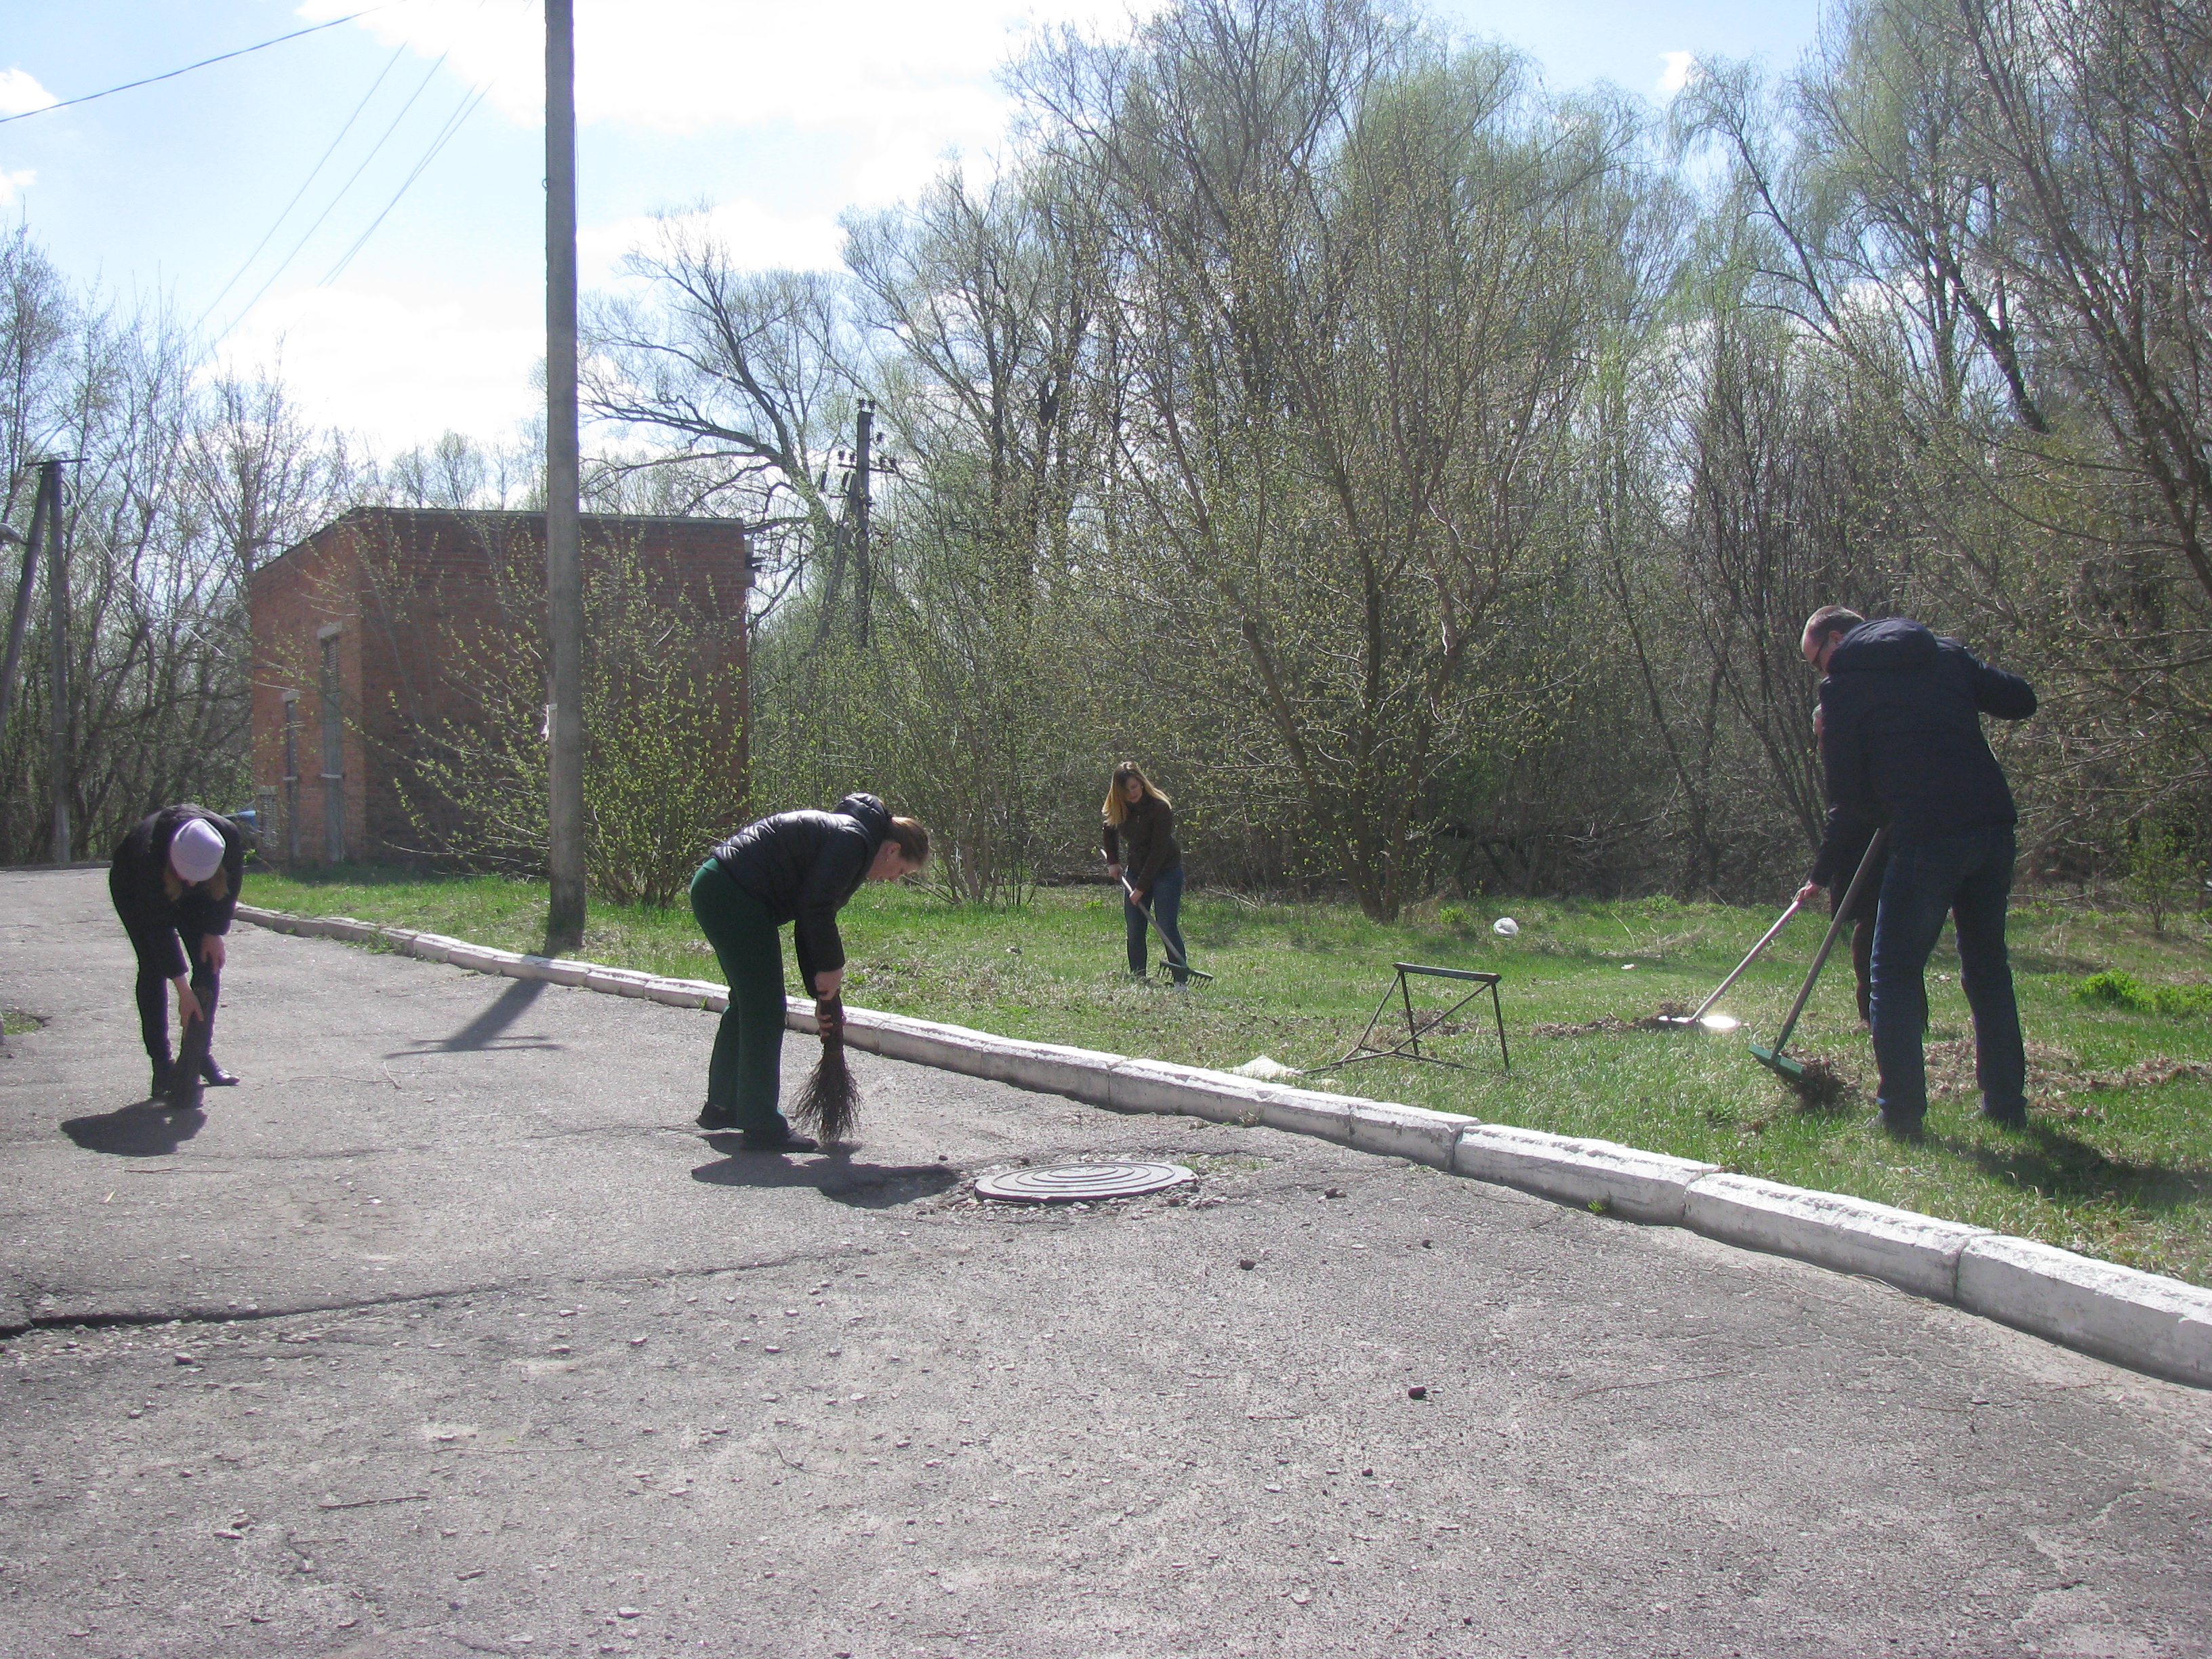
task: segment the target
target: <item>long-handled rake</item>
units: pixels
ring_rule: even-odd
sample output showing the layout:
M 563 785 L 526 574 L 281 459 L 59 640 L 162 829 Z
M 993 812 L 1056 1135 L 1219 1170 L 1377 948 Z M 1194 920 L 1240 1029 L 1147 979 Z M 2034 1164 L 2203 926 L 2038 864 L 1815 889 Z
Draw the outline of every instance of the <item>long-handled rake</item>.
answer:
M 1211 981 L 1216 977 L 1211 974 L 1196 969 L 1189 964 L 1184 953 L 1178 950 L 1160 925 L 1150 907 L 1138 901 L 1133 885 L 1125 874 L 1120 880 L 1130 903 L 1141 912 L 1159 938 L 1164 953 L 1167 956 L 1171 967 L 1188 975 Z
M 1709 1026 L 1706 1018 L 1711 1008 L 1801 909 L 1802 901 L 1793 899 L 1788 908 L 1706 1000 L 1691 1015 L 1662 1014 L 1656 1016 L 1654 1024 L 1683 1029 L 1731 1030 L 1740 1023 L 1729 1016 L 1716 1016 Z
M 1887 825 L 1877 830 L 1841 902 L 1837 905 L 1833 919 L 1798 994 L 1771 1047 L 1749 1045 L 1753 1058 L 1802 1091 L 1809 1082 L 1807 1063 L 1785 1057 L 1784 1051 L 1833 945 L 1852 917 L 1856 903 L 1872 871 L 1878 866 L 1890 836 Z

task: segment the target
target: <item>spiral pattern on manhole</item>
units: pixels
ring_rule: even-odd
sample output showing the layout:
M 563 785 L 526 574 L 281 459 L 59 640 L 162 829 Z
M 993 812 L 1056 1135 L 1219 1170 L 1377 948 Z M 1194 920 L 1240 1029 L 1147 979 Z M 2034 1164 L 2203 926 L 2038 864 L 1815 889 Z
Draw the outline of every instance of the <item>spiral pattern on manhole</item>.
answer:
M 1110 1163 L 1018 1170 L 981 1178 L 975 1189 L 982 1197 L 1008 1200 L 1041 1202 L 1103 1200 L 1135 1195 L 1196 1180 L 1194 1172 L 1183 1165 L 1152 1163 Z

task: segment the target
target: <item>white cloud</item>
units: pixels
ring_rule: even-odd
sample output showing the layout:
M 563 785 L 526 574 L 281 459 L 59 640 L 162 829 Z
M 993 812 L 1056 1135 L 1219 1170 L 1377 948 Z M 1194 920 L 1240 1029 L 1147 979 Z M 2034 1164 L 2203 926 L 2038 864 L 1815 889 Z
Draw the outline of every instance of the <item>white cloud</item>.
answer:
M 778 0 L 578 0 L 577 97 L 580 122 L 620 121 L 675 133 L 781 125 L 832 131 L 858 149 L 856 188 L 862 199 L 878 203 L 912 192 L 933 175 L 945 151 L 993 148 L 1002 137 L 1009 103 L 994 79 L 999 68 L 1047 28 L 1062 23 L 1123 27 L 1130 9 L 1122 0 L 854 0 L 830 13 Z M 492 105 L 520 125 L 538 125 L 543 112 L 543 10 L 536 0 L 490 0 L 466 8 L 445 0 L 389 0 L 359 22 L 386 46 L 406 45 L 426 58 L 446 54 L 452 71 L 470 82 L 489 82 Z M 354 0 L 304 0 L 300 15 L 313 20 L 342 15 Z
M 1660 54 L 1665 66 L 1656 88 L 1662 95 L 1670 95 L 1685 88 L 1695 73 L 1697 67 L 1695 53 L 1686 51 L 1668 51 Z
M 356 432 L 385 453 L 434 440 L 449 428 L 495 437 L 540 409 L 543 395 L 532 381 L 544 347 L 542 296 L 534 292 L 481 292 L 430 299 L 340 287 L 295 289 L 258 304 L 226 343 L 223 357 L 241 367 L 273 365 L 281 354 L 284 379 L 318 423 Z
M 726 248 L 737 266 L 753 269 L 842 269 L 843 232 L 831 216 L 796 218 L 779 216 L 750 199 L 740 199 L 671 216 L 685 232 L 702 230 Z M 579 228 L 580 277 L 584 287 L 605 286 L 623 278 L 622 260 L 632 249 L 656 247 L 668 228 L 655 216 L 637 216 L 601 225 Z
M 36 169 L 23 169 L 13 171 L 0 169 L 0 209 L 15 205 L 22 190 L 35 184 Z
M 11 68 L 0 71 L 0 115 L 18 115 L 52 106 L 59 100 L 42 86 L 28 71 Z

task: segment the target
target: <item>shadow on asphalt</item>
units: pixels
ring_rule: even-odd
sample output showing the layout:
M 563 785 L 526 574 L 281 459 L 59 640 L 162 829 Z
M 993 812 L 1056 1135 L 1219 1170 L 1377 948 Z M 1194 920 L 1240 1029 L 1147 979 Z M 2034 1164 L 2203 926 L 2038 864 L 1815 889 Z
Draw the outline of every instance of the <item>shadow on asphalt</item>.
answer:
M 125 1157 L 155 1157 L 172 1154 L 179 1145 L 194 1138 L 206 1121 L 203 1111 L 168 1111 L 142 1103 L 106 1114 L 64 1121 L 60 1128 L 76 1145 L 88 1151 Z
M 829 1200 L 860 1207 L 880 1210 L 930 1197 L 958 1185 L 964 1176 L 948 1164 L 885 1165 L 856 1162 L 841 1153 L 797 1160 L 785 1156 L 744 1152 L 739 1135 L 706 1136 L 708 1144 L 727 1156 L 691 1171 L 694 1181 L 716 1186 L 768 1188 L 814 1188 Z
M 543 1036 L 504 1037 L 502 1034 L 534 1003 L 545 988 L 544 981 L 514 981 L 477 1017 L 458 1031 L 442 1039 L 416 1039 L 410 1047 L 385 1056 L 393 1058 L 428 1053 L 528 1049 L 558 1049 L 563 1045 Z

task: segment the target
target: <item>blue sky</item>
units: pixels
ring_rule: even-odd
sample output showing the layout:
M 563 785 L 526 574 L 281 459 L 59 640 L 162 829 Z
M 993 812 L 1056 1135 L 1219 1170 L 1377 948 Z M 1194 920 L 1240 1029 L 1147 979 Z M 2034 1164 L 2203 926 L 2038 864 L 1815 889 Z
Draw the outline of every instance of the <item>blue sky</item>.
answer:
M 30 228 L 64 270 L 124 301 L 164 302 L 249 364 L 276 356 L 313 415 L 388 448 L 428 440 L 449 427 L 499 438 L 535 404 L 531 374 L 542 349 L 542 10 L 538 0 L 390 0 L 354 21 L 157 84 L 0 125 L 0 215 Z M 655 211 L 708 206 L 719 232 L 755 264 L 835 264 L 837 213 L 909 197 L 949 154 L 988 151 L 1006 115 L 993 73 L 1041 21 L 1109 24 L 1127 15 L 1120 0 L 859 0 L 816 11 L 757 0 L 578 0 L 580 242 L 585 283 L 607 284 Z M 1694 0 L 1669 7 L 1606 0 L 1457 0 L 1426 9 L 1456 31 L 1505 40 L 1532 55 L 1555 89 L 1606 81 L 1661 103 L 1688 55 L 1763 58 L 1785 69 L 1813 40 L 1816 0 Z M 362 9 L 358 0 L 7 0 L 0 5 L 0 116 L 82 95 Z

